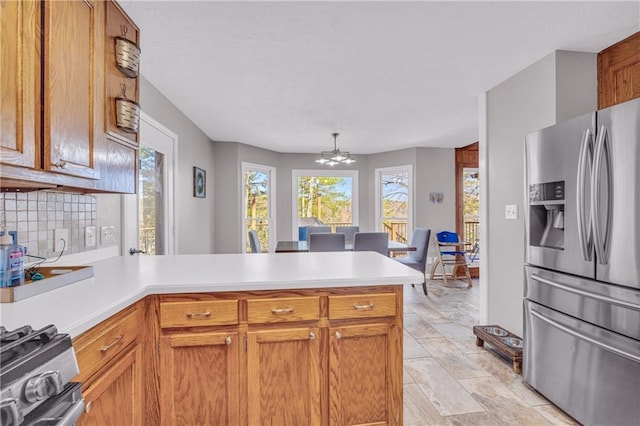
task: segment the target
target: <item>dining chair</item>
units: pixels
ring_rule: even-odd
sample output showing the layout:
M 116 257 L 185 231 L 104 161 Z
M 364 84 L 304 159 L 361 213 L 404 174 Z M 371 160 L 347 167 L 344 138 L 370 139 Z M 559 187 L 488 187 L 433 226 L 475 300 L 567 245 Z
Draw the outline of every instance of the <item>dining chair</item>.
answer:
M 388 257 L 388 248 L 389 234 L 385 232 L 364 232 L 362 233 L 358 232 L 354 234 L 353 245 L 353 251 L 375 251 Z
M 341 251 L 345 250 L 345 234 L 327 233 L 312 233 L 308 235 L 308 248 L 310 252 L 318 252 Z
M 259 238 L 256 230 L 250 230 L 248 236 L 249 234 L 249 239 L 251 251 L 253 253 L 260 253 L 261 251 Z
M 421 272 L 424 278 L 423 283 L 423 291 L 425 295 L 428 295 L 425 270 L 426 266 L 426 261 L 431 231 L 430 229 L 420 228 L 416 228 L 413 233 L 410 244 L 410 246 L 416 247 L 416 251 L 408 252 L 407 256 L 403 258 L 394 258 L 395 260 Z M 416 286 L 412 284 L 412 288 Z
M 359 226 L 339 226 L 337 227 L 336 228 L 335 233 L 341 233 L 345 234 L 345 237 L 346 241 L 353 242 L 355 233 L 359 232 Z
M 308 226 L 306 227 L 307 231 L 307 239 L 310 234 L 315 233 L 331 233 L 331 227 L 329 226 Z
M 447 278 L 455 278 L 460 267 L 464 269 L 465 274 L 468 284 L 468 288 L 472 288 L 472 282 L 466 258 L 466 254 L 464 248 L 464 243 L 460 241 L 457 233 L 450 231 L 443 231 L 436 234 L 434 241 L 437 251 L 437 257 L 432 266 L 430 277 L 432 279 L 442 279 L 445 286 L 447 286 Z M 439 276 L 436 273 L 438 267 L 441 267 L 442 272 Z M 452 266 L 451 273 L 447 273 L 447 266 Z

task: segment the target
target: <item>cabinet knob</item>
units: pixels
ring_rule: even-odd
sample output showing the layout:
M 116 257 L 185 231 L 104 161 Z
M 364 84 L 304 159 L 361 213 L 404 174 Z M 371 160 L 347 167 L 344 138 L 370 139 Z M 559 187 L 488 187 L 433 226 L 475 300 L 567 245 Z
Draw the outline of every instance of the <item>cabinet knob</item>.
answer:
M 231 336 L 227 336 L 225 339 L 225 343 L 226 345 L 230 345 L 232 344 L 232 340 Z
M 60 161 L 58 162 L 53 164 L 52 166 L 57 168 L 64 169 L 67 167 L 67 163 L 64 161 Z
M 309 334 L 309 338 L 310 340 L 314 340 L 316 337 L 315 333 L 312 330 Z
M 340 332 L 336 331 L 335 334 L 336 339 L 341 339 L 342 336 Z
M 89 401 L 85 406 L 85 413 L 89 413 L 92 409 L 93 401 Z

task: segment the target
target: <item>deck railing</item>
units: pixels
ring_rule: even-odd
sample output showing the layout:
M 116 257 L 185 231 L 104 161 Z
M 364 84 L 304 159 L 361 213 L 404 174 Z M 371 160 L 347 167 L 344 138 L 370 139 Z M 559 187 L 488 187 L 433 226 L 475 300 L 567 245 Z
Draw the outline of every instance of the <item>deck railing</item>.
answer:
M 465 221 L 464 224 L 463 235 L 461 236 L 462 240 L 468 242 L 473 243 L 479 239 L 479 221 Z

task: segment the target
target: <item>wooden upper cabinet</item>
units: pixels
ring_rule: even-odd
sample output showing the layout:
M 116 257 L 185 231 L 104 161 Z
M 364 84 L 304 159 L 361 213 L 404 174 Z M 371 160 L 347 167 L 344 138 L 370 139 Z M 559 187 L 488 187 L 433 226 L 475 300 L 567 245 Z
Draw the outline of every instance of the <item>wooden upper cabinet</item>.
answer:
M 35 168 L 40 166 L 39 128 L 40 83 L 39 66 L 40 29 L 40 3 L 36 1 L 3 1 L 1 5 L 0 22 L 0 91 L 0 163 L 30 168 Z
M 609 47 L 598 54 L 598 108 L 601 109 L 633 99 L 640 97 L 640 31 L 627 38 Z
M 44 3 L 45 18 L 44 51 L 44 170 L 53 172 L 94 179 L 98 178 L 94 163 L 94 149 L 97 143 L 97 138 L 103 137 L 100 124 L 103 114 L 103 75 L 104 9 L 98 2 L 85 0 L 83 1 L 53 1 Z
M 110 136 L 120 141 L 138 145 L 138 133 L 129 133 L 117 128 L 115 98 L 122 97 L 124 85 L 126 99 L 139 103 L 139 77 L 129 78 L 116 67 L 116 52 L 115 47 L 116 37 L 123 37 L 138 46 L 140 45 L 140 33 L 137 26 L 115 2 L 107 1 L 106 6 L 105 74 L 106 78 L 105 115 L 105 132 Z

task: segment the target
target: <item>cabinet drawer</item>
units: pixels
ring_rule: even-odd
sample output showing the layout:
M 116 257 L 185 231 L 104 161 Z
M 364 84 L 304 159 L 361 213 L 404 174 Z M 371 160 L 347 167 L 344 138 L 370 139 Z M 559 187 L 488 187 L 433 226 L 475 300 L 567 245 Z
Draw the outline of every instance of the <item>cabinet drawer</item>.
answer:
M 140 333 L 140 328 L 144 323 L 142 320 L 142 312 L 136 309 L 120 319 L 116 319 L 113 323 L 109 324 L 99 325 L 83 335 L 79 337 L 78 341 L 74 344 L 80 371 L 80 374 L 76 380 L 84 381 L 112 359 L 131 343 L 137 339 Z
M 315 320 L 319 320 L 319 297 L 295 297 L 291 298 L 248 299 L 248 324 L 263 323 L 273 323 L 299 321 Z
M 394 316 L 396 315 L 396 297 L 395 293 L 379 293 L 377 294 L 347 295 L 329 296 L 329 319 L 368 318 Z
M 211 326 L 214 325 L 230 325 L 238 323 L 238 304 L 237 300 L 211 300 L 207 301 L 171 302 L 160 302 L 160 322 L 161 328 Z

